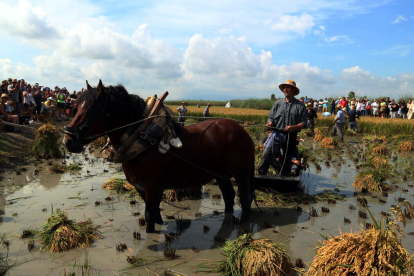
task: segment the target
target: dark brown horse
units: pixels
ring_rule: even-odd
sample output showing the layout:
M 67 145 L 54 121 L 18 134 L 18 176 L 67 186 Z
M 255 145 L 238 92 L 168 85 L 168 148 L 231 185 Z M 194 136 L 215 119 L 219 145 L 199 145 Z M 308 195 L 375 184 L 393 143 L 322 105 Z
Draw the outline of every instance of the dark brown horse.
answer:
M 155 223 L 163 224 L 159 207 L 164 189 L 183 189 L 200 187 L 216 179 L 222 192 L 225 203 L 225 213 L 233 212 L 235 193 L 229 178 L 234 177 L 238 187 L 242 212 L 241 222 L 247 222 L 253 197 L 250 185 L 253 181 L 254 171 L 254 146 L 251 138 L 244 128 L 232 120 L 224 119 L 211 119 L 191 126 L 183 127 L 174 122 L 174 129 L 184 145 L 181 149 L 172 148 L 165 154 L 160 154 L 156 145 L 150 147 L 131 161 L 123 163 L 123 169 L 127 179 L 137 190 L 146 203 L 145 216 L 147 223 L 147 232 L 155 232 Z M 129 94 L 122 85 L 103 87 L 101 80 L 97 87 L 93 88 L 88 85 L 88 91 L 78 98 L 78 112 L 67 128 L 63 143 L 70 152 L 82 152 L 84 146 L 100 136 L 105 132 L 141 120 L 145 104 L 144 100 L 136 95 Z M 113 144 L 118 144 L 125 129 L 107 133 Z

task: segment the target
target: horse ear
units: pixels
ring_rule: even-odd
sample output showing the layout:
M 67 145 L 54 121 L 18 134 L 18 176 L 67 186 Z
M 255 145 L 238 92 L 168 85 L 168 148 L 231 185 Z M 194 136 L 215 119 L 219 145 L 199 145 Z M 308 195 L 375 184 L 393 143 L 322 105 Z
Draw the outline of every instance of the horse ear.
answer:
M 103 96 L 104 92 L 103 85 L 101 80 L 99 80 L 99 83 L 97 87 L 98 94 L 99 96 Z
M 86 84 L 87 90 L 93 89 L 92 88 L 89 84 L 87 80 L 86 79 Z

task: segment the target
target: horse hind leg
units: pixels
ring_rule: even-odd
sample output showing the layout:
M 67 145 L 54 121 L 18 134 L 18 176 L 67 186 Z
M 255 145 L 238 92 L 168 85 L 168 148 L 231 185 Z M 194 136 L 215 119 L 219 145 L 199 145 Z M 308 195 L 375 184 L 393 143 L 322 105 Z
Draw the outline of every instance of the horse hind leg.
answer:
M 245 171 L 238 170 L 236 171 L 232 171 L 232 174 L 235 179 L 236 183 L 238 187 L 238 192 L 240 199 L 240 203 L 242 210 L 241 223 L 246 223 L 249 219 L 249 215 L 251 210 L 251 206 L 253 199 L 253 188 L 251 185 L 252 181 L 254 181 L 254 165 L 252 169 L 247 175 Z
M 234 211 L 235 192 L 231 182 L 230 179 L 226 179 L 218 178 L 216 180 L 222 193 L 224 202 L 225 202 L 225 213 L 230 213 Z

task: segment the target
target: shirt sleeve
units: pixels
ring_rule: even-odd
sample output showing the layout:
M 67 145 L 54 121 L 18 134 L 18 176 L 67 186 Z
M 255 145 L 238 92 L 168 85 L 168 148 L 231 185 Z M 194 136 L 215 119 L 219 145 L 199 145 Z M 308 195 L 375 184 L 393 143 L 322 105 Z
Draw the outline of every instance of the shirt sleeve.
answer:
M 300 122 L 298 122 L 304 126 L 304 128 L 307 128 L 307 125 L 308 113 L 304 105 L 301 105 L 300 108 Z M 316 116 L 317 118 L 317 115 Z
M 275 103 L 270 111 L 268 116 L 267 121 L 266 123 L 271 122 L 272 122 L 274 126 L 275 124 L 274 118 L 276 117 L 276 115 L 278 109 L 278 105 L 276 101 Z

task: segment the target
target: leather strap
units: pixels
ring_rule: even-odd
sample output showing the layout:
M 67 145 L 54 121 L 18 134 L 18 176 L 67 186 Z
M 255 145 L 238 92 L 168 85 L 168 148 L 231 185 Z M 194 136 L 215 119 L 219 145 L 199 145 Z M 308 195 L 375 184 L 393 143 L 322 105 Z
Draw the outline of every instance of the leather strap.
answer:
M 118 153 L 122 155 L 131 145 L 135 140 L 139 137 L 148 141 L 152 144 L 154 143 L 154 139 L 151 137 L 149 137 L 143 132 L 147 127 L 153 120 L 154 119 L 153 115 L 157 113 L 162 106 L 165 99 L 168 95 L 168 91 L 166 91 L 157 101 L 151 111 L 149 115 L 147 120 L 142 123 L 131 135 L 117 150 Z

